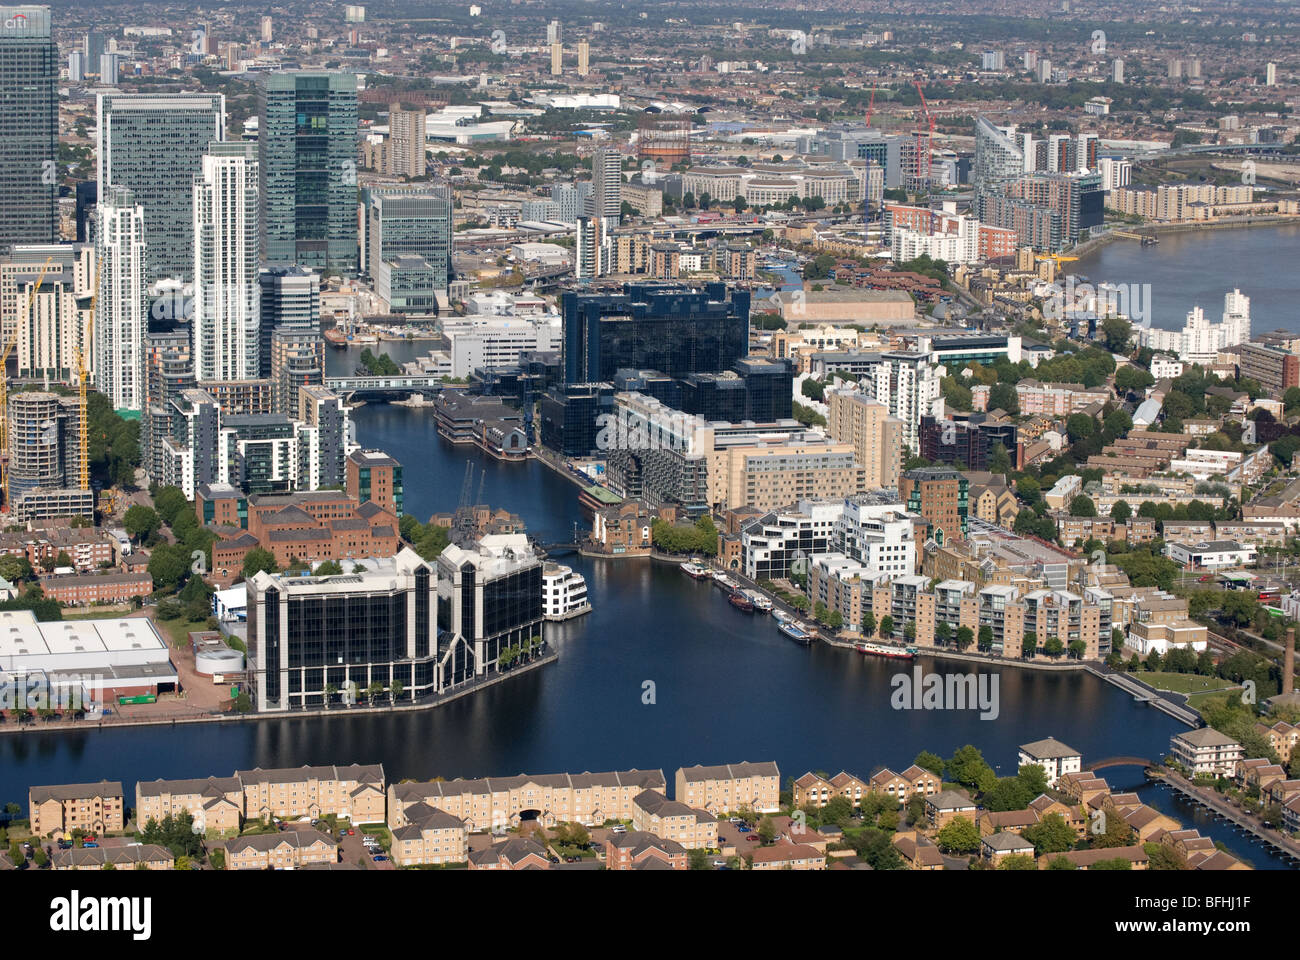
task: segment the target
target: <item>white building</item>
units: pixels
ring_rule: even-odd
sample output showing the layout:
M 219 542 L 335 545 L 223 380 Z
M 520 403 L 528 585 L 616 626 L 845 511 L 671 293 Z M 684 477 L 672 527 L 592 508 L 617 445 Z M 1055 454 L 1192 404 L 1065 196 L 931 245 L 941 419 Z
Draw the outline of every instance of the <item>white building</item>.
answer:
M 562 320 L 556 315 L 533 317 L 470 316 L 445 320 L 442 333 L 449 343 L 448 349 L 431 351 L 429 361 L 421 362 L 431 373 L 457 378 L 467 378 L 476 368 L 515 365 L 525 351 L 560 351 L 562 342 Z
M 904 511 L 901 504 L 865 499 L 847 501 L 835 527 L 834 548 L 848 557 L 861 563 L 871 571 L 893 576 L 912 575 L 916 568 L 915 520 Z
M 582 575 L 563 565 L 548 563 L 543 565 L 543 617 L 551 621 L 562 621 L 590 612 L 591 606 L 588 596 L 586 583 Z
M 1152 357 L 1149 372 L 1158 381 L 1164 379 L 1174 379 L 1182 375 L 1184 371 L 1184 364 L 1179 360 L 1169 355 L 1157 354 Z
M 1193 775 L 1201 774 L 1231 776 L 1235 774 L 1238 762 L 1244 759 L 1244 751 L 1240 743 L 1209 726 L 1180 733 L 1171 738 L 1171 753 L 1177 761 L 1190 770 Z
M 943 218 L 950 229 L 944 231 L 926 232 L 899 227 L 892 228 L 892 251 L 895 262 L 906 262 L 923 255 L 953 263 L 972 263 L 981 259 L 979 246 L 980 232 L 980 222 L 963 215 Z
M 1082 772 L 1081 755 L 1078 751 L 1051 737 L 1020 746 L 1018 764 L 1021 767 L 1032 764 L 1041 766 L 1046 774 L 1049 786 L 1054 786 L 1057 780 L 1065 774 Z
M 255 144 L 240 141 L 213 142 L 203 158 L 201 173 L 195 177 L 193 194 L 195 303 L 193 325 L 194 364 L 197 380 L 240 380 L 257 378 L 259 369 L 259 340 L 260 288 L 258 282 L 258 167 Z
M 1251 332 L 1250 299 L 1235 289 L 1225 295 L 1222 319 L 1217 324 L 1207 319 L 1201 307 L 1195 307 L 1188 313 L 1186 325 L 1180 330 L 1164 330 L 1156 328 L 1137 328 L 1140 344 L 1162 352 L 1172 353 L 1187 364 L 1209 365 L 1216 361 L 1220 350 L 1250 341 Z
M 873 364 L 861 382 L 865 393 L 889 408 L 889 413 L 903 422 L 902 437 L 903 446 L 915 452 L 919 450 L 919 424 L 922 416 L 944 417 L 944 405 L 941 392 L 941 382 L 944 372 L 942 367 L 930 363 L 930 355 L 926 353 L 895 352 L 882 354 L 880 362 Z
M 1098 171 L 1101 175 L 1102 181 L 1101 190 L 1107 192 L 1129 186 L 1131 182 L 1132 166 L 1131 160 L 1124 158 L 1101 157 L 1098 161 Z
M 145 396 L 144 339 L 147 328 L 146 253 L 144 210 L 129 189 L 111 187 L 97 204 L 96 256 L 101 266 L 93 336 L 95 350 L 94 387 L 105 395 L 116 410 L 143 410 Z
M 1168 542 L 1165 547 L 1165 554 L 1171 559 L 1187 569 L 1219 570 L 1240 567 L 1255 563 L 1257 558 L 1257 550 L 1253 545 L 1245 544 L 1230 540 L 1218 540 L 1193 543 Z

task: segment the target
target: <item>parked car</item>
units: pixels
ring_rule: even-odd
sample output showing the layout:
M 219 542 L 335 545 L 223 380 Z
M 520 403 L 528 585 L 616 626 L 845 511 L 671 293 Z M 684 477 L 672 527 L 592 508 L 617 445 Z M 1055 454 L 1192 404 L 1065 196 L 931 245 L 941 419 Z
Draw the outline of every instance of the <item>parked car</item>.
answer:
M 385 855 L 375 855 L 372 859 L 376 862 L 387 862 L 389 859 L 389 857 Z

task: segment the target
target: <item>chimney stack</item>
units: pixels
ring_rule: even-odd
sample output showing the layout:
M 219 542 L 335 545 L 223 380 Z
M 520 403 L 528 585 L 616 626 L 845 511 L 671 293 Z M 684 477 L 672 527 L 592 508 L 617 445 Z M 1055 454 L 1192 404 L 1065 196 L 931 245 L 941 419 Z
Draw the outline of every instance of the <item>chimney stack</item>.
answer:
M 1287 637 L 1283 660 L 1283 673 L 1281 687 L 1281 692 L 1284 696 L 1292 693 L 1294 689 L 1295 655 L 1295 628 L 1290 628 L 1287 633 Z

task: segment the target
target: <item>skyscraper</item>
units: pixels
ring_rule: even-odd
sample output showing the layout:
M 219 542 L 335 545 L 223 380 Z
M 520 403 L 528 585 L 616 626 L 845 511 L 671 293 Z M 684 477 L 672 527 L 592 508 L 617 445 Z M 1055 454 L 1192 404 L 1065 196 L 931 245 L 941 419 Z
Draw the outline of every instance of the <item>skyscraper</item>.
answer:
M 389 118 L 390 138 L 389 161 L 389 174 L 414 178 L 424 177 L 426 170 L 425 133 L 426 125 L 426 116 L 423 110 L 403 110 L 398 102 L 390 105 Z
M 144 211 L 147 249 L 146 283 L 169 277 L 188 281 L 193 279 L 194 254 L 192 212 L 192 184 L 210 142 L 225 139 L 224 96 L 220 94 L 127 94 L 108 92 L 98 94 L 97 171 L 101 194 L 110 186 L 128 188 Z
M 623 182 L 621 153 L 617 147 L 597 147 L 592 158 L 592 193 L 587 202 L 587 211 L 590 215 L 606 218 L 608 227 L 617 226 L 620 215 L 622 198 L 621 189 Z
M 389 263 L 400 257 L 423 257 L 433 271 L 433 286 L 445 291 L 450 276 L 452 232 L 452 197 L 450 187 L 444 183 L 369 188 L 364 192 L 365 239 L 362 268 L 379 282 Z
M 193 193 L 195 305 L 193 323 L 195 368 L 198 381 L 256 379 L 259 368 L 259 336 L 260 290 L 258 283 L 258 164 L 253 143 L 239 141 L 213 142 L 202 160 L 202 174 L 193 178 Z
M 288 72 L 265 74 L 260 81 L 258 157 L 261 182 L 261 254 L 264 261 L 291 263 L 318 269 L 355 270 L 357 245 L 356 208 L 357 91 L 355 74 L 328 72 Z
M 93 338 L 95 346 L 94 385 L 118 410 L 143 410 L 145 400 L 144 341 L 147 330 L 146 221 L 144 210 L 128 188 L 112 187 L 105 191 L 97 206 L 96 251 L 100 276 Z
M 1111 77 L 1111 82 L 1117 84 L 1124 84 L 1124 68 L 1125 66 L 1123 58 L 1117 58 L 1112 62 Z
M 0 253 L 7 252 L 16 243 L 49 243 L 58 240 L 57 191 L 58 102 L 57 85 L 60 69 L 58 48 L 51 37 L 49 7 L 0 7 Z
M 563 47 L 560 42 L 556 41 L 550 44 L 550 72 L 552 76 L 561 76 L 563 72 Z
M 590 52 L 589 41 L 584 38 L 578 41 L 577 50 L 578 61 L 577 72 L 579 77 L 586 77 L 590 74 L 589 60 Z

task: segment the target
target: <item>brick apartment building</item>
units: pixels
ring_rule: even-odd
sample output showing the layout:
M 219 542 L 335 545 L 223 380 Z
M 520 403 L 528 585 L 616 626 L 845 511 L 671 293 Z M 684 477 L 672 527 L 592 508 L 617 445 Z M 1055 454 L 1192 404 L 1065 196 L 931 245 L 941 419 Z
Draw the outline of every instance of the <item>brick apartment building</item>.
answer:
M 72 575 L 54 575 L 42 577 L 40 583 L 46 597 L 73 606 L 87 605 L 97 603 L 125 603 L 136 597 L 148 597 L 154 590 L 152 576 L 146 571 L 139 572 Z

